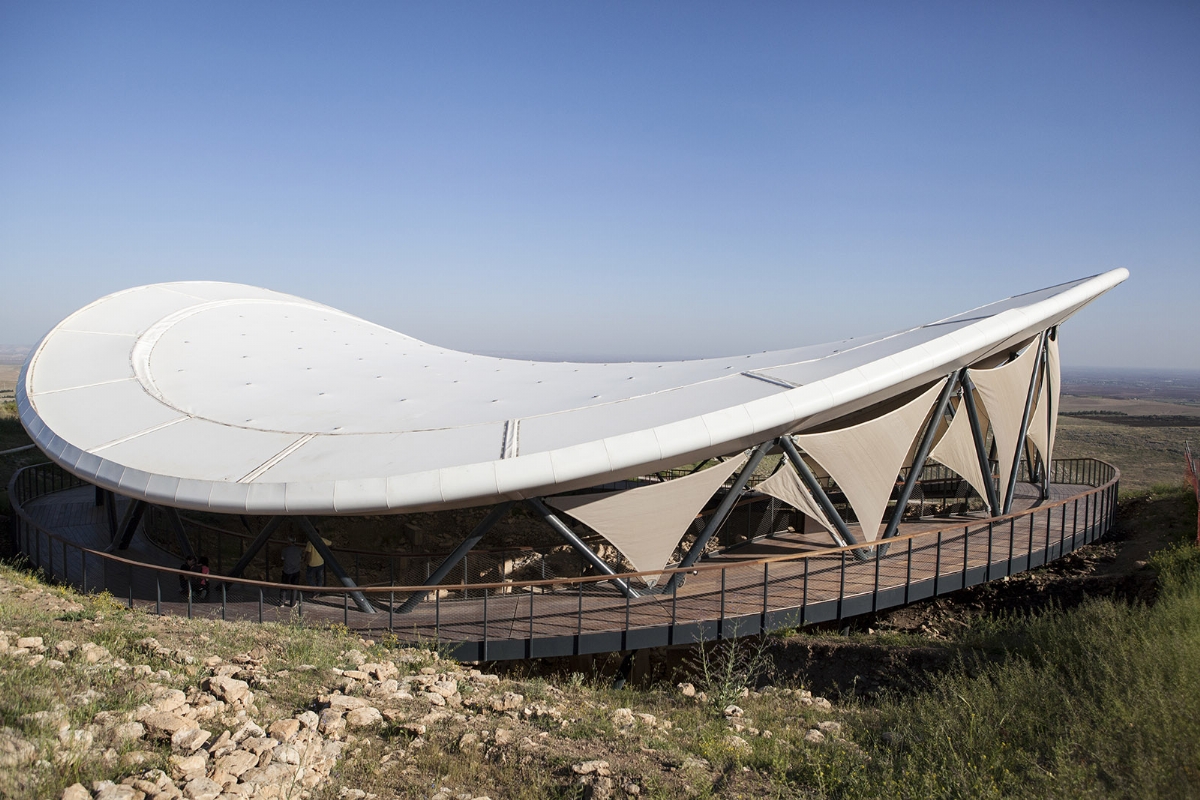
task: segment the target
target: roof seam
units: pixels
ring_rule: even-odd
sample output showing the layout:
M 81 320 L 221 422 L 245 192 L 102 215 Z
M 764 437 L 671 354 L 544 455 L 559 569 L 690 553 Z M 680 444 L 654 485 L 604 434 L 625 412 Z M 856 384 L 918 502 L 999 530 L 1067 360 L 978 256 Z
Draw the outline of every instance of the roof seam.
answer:
M 265 461 L 237 481 L 237 483 L 243 484 L 252 482 L 261 476 L 315 437 L 316 434 L 309 433 L 301 437 L 270 458 Z

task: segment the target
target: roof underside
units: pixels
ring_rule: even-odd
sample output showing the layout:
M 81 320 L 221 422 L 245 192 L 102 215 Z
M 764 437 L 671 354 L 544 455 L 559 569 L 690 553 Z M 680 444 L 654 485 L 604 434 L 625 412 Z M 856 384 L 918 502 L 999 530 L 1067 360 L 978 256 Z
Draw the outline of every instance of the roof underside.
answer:
M 1123 269 L 1011 298 L 909 330 L 821 345 L 735 357 L 659 363 L 538 362 L 480 356 L 437 347 L 311 301 L 245 285 L 208 282 L 158 284 L 117 292 L 77 311 L 53 329 L 30 355 L 18 385 L 18 407 L 23 424 L 48 456 L 79 476 L 123 494 L 181 508 L 262 514 L 394 513 L 473 505 L 554 493 L 612 481 L 709 456 L 729 454 L 782 433 L 800 432 L 932 382 L 952 370 L 1004 352 L 1071 314 L 1127 277 Z

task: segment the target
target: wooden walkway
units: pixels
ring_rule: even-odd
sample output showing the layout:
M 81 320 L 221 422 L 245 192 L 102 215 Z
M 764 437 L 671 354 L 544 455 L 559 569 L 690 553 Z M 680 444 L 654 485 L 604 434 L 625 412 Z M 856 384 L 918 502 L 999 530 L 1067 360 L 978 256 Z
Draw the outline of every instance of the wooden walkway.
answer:
M 1012 514 L 992 520 L 978 515 L 930 518 L 902 524 L 897 538 L 879 549 L 817 549 L 815 537 L 785 533 L 750 541 L 697 564 L 675 591 L 652 593 L 627 601 L 607 582 L 594 578 L 446 587 L 407 615 L 398 612 L 411 587 L 361 587 L 378 609 L 375 614 L 361 613 L 340 588 L 328 588 L 292 609 L 280 604 L 282 585 L 211 577 L 207 602 L 190 602 L 180 592 L 178 560 L 138 533 L 128 550 L 107 554 L 109 531 L 104 509 L 95 505 L 92 486 L 66 488 L 26 499 L 18 508 L 18 536 L 21 549 L 50 575 L 89 591 L 105 590 L 135 607 L 159 613 L 274 622 L 314 624 L 343 623 L 355 629 L 378 633 L 391 630 L 400 639 L 442 643 L 465 660 L 509 659 L 617 651 L 731 637 L 851 617 L 941 594 L 1044 564 L 1102 535 L 1111 523 L 1116 497 L 1116 471 L 1104 464 L 1114 476 L 1099 488 L 1079 483 L 1051 483 L 1051 497 L 1041 502 L 1036 486 L 1017 484 Z

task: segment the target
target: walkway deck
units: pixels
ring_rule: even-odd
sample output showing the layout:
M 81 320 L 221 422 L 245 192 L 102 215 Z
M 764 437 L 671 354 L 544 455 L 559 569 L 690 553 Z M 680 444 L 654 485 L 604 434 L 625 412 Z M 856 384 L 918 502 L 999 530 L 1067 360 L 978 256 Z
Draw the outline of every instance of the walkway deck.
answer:
M 138 534 L 128 550 L 106 555 L 110 535 L 104 509 L 95 505 L 91 486 L 67 488 L 27 499 L 18 510 L 18 537 L 22 550 L 48 573 L 91 592 L 104 589 L 134 606 L 158 613 L 305 624 L 343 623 L 353 628 L 377 633 L 389 630 L 401 639 L 441 642 L 462 659 L 481 660 L 555 656 L 625 650 L 723 638 L 846 618 L 942 594 L 1046 563 L 1103 534 L 1111 522 L 1116 496 L 1116 472 L 1099 488 L 1081 483 L 1052 483 L 1050 499 L 1039 502 L 1037 487 L 1018 483 L 1012 514 L 995 520 L 976 516 L 935 517 L 902 524 L 897 538 L 880 553 L 829 548 L 813 553 L 814 537 L 783 534 L 751 541 L 698 564 L 674 593 L 649 594 L 627 602 L 607 583 L 595 578 L 473 585 L 465 599 L 432 597 L 410 614 L 397 613 L 408 594 L 403 587 L 362 587 L 379 610 L 375 615 L 359 612 L 341 589 L 329 588 L 322 597 L 310 595 L 297 609 L 280 606 L 279 584 L 214 579 L 207 603 L 189 602 L 179 592 L 178 559 Z

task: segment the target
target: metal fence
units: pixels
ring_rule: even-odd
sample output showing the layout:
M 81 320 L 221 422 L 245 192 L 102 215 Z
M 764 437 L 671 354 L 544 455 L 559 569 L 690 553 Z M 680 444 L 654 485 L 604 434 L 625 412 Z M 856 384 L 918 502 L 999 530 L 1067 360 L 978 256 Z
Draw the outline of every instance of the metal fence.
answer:
M 686 569 L 625 573 L 615 576 L 642 588 L 652 581 L 662 588 L 675 573 L 683 573 L 668 591 L 647 591 L 637 598 L 621 597 L 607 575 L 440 585 L 413 613 L 400 614 L 400 606 L 412 593 L 431 589 L 417 584 L 356 587 L 298 587 L 267 581 L 210 574 L 204 603 L 199 600 L 196 573 L 138 562 L 75 542 L 33 519 L 26 505 L 37 497 L 89 485 L 53 465 L 30 466 L 13 475 L 8 492 L 15 511 L 13 534 L 15 547 L 50 578 L 87 592 L 107 591 L 132 608 L 167 614 L 299 624 L 341 624 L 366 631 L 389 632 L 404 641 L 437 643 L 464 660 L 494 660 L 608 652 L 734 637 L 848 618 L 940 595 L 1045 564 L 1103 535 L 1114 521 L 1119 470 L 1096 459 L 1055 460 L 1050 471 L 1051 484 L 1080 488 L 1077 492 L 1002 517 L 925 521 L 917 531 L 894 537 L 881 547 L 872 543 L 764 558 L 706 561 Z M 364 613 L 353 606 L 350 591 L 361 591 L 374 605 L 377 613 Z M 295 608 L 283 604 L 286 593 L 300 590 Z

